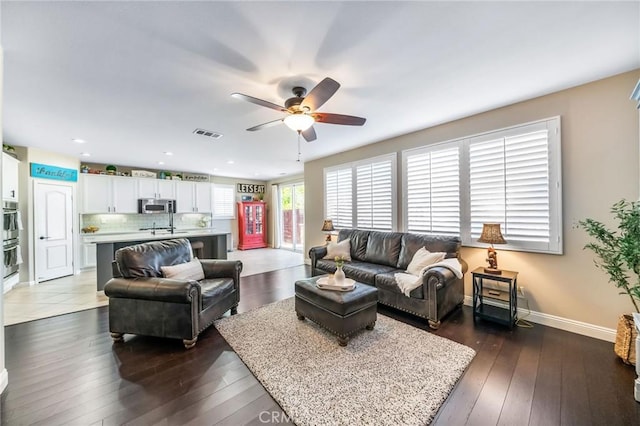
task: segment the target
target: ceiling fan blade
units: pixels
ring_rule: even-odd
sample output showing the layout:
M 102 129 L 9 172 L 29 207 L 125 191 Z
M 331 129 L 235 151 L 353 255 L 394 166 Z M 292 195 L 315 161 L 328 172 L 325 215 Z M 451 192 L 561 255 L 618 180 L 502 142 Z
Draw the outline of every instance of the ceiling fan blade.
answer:
M 248 131 L 255 131 L 260 130 L 264 128 L 271 127 L 275 125 L 283 123 L 284 119 L 279 119 L 272 121 L 268 122 L 246 129 Z
M 316 133 L 313 126 L 312 126 L 307 129 L 306 130 L 301 132 L 302 135 L 307 142 L 311 142 L 317 139 Z
M 233 93 L 231 96 L 237 99 L 243 100 L 251 103 L 269 108 L 277 110 L 283 112 L 287 112 L 287 110 L 282 106 L 260 99 L 254 97 L 239 93 Z
M 328 77 L 324 79 L 310 91 L 301 104 L 301 108 L 308 107 L 310 111 L 315 111 L 327 101 L 339 88 L 341 84 Z
M 334 124 L 342 125 L 346 125 L 361 126 L 365 124 L 366 120 L 365 118 L 347 115 L 328 113 L 313 113 L 312 116 L 316 122 Z

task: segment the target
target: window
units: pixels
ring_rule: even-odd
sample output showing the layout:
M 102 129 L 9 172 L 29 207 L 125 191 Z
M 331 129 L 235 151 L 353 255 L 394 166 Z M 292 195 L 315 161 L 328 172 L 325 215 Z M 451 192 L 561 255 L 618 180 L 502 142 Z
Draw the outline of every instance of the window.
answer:
M 231 219 L 235 218 L 235 185 L 217 184 L 213 184 L 213 219 Z
M 395 184 L 395 155 L 393 159 L 387 158 L 383 160 L 370 163 L 360 164 L 355 166 L 356 179 L 356 207 L 357 227 L 363 229 L 372 229 L 389 231 L 393 230 L 394 202 L 393 196 Z
M 503 234 L 508 244 L 499 248 L 562 254 L 560 119 L 555 118 L 529 124 L 403 152 L 404 206 L 406 231 L 452 235 L 460 235 L 464 245 L 483 247 L 487 245 L 477 243 L 484 222 L 500 223 Z
M 460 235 L 460 188 L 459 165 L 459 144 L 455 143 L 446 147 L 439 146 L 413 151 L 405 156 L 405 181 L 406 195 L 404 199 L 406 216 L 406 228 L 408 232 L 427 233 L 432 233 L 444 235 Z
M 483 223 L 490 222 L 501 223 L 503 234 L 510 247 L 527 250 L 557 253 L 561 252 L 559 227 L 561 223 L 559 189 L 560 162 L 559 139 L 559 120 L 555 119 L 505 130 L 468 139 L 469 171 L 469 216 L 470 230 L 466 244 L 471 246 L 479 238 Z
M 334 227 L 339 228 L 352 228 L 352 171 L 350 165 L 349 167 L 325 171 L 325 218 L 332 219 Z
M 354 226 L 359 228 L 392 231 L 395 227 L 396 210 L 395 206 L 396 170 L 396 154 L 385 156 L 327 169 L 324 174 L 325 188 L 325 217 L 332 220 L 335 228 L 349 228 Z

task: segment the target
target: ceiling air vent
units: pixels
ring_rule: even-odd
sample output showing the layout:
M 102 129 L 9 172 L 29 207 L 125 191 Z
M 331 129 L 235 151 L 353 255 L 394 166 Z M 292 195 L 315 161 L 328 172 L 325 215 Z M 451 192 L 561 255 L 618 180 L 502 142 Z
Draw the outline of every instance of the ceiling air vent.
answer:
M 220 133 L 203 129 L 197 128 L 193 131 L 193 133 L 201 136 L 208 137 L 214 139 L 218 139 L 224 136 Z

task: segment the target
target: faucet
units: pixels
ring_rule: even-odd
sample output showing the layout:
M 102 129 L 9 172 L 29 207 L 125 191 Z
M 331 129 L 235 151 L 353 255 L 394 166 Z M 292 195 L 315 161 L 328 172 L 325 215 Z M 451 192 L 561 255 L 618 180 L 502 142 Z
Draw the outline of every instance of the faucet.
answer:
M 174 232 L 174 203 L 175 202 L 171 201 L 169 207 L 170 207 L 169 216 L 169 226 L 170 232 L 173 236 Z

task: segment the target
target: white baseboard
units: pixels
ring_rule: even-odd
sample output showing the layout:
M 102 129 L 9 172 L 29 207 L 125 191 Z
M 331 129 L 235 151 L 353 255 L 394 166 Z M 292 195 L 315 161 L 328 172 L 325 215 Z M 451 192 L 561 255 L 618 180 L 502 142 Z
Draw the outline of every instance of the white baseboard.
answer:
M 2 393 L 5 389 L 8 384 L 8 373 L 6 369 L 3 369 L 1 373 L 0 371 L 0 393 Z
M 518 317 L 523 318 L 533 323 L 539 324 L 563 330 L 582 335 L 610 342 L 615 342 L 616 330 L 570 319 L 534 311 L 529 311 L 520 307 L 518 309 Z M 473 306 L 473 300 L 471 296 L 465 296 L 465 305 L 469 306 Z M 492 304 L 503 307 L 507 305 L 497 302 Z

